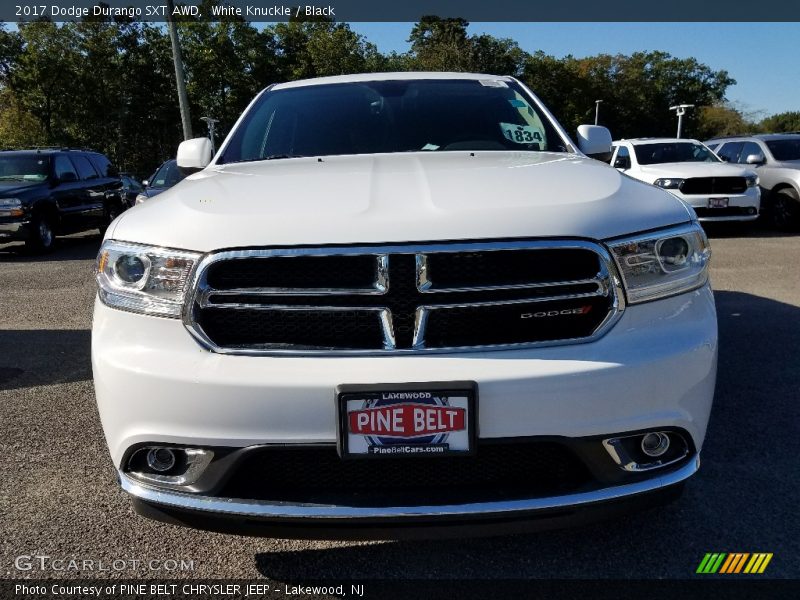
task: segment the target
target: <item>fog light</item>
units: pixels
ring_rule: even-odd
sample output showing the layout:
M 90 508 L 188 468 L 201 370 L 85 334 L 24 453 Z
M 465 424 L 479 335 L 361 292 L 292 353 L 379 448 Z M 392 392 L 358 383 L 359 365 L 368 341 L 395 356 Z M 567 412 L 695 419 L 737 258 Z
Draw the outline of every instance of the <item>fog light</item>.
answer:
M 670 443 L 669 437 L 665 434 L 660 432 L 647 433 L 642 439 L 641 444 L 641 451 L 648 456 L 653 457 L 658 457 L 663 455 L 668 450 Z
M 174 467 L 176 463 L 176 458 L 174 453 L 171 449 L 165 448 L 151 448 L 147 454 L 147 465 L 154 471 L 161 473 L 168 471 Z
M 753 215 L 757 212 L 755 207 L 749 207 L 748 210 L 748 214 Z

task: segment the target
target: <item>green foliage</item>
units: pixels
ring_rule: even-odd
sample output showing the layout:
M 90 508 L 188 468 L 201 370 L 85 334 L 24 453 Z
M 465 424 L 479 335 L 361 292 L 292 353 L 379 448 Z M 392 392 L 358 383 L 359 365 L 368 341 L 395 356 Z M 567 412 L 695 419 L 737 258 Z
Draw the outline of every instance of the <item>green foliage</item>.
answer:
M 616 138 L 655 136 L 675 136 L 676 116 L 668 107 L 683 103 L 703 106 L 718 103 L 723 99 L 726 89 L 735 82 L 726 71 L 713 71 L 693 58 L 683 59 L 675 58 L 664 52 L 638 52 L 631 55 L 601 55 L 579 59 L 571 56 L 560 59 L 539 52 L 527 58 L 524 68 L 524 79 L 555 112 L 565 126 L 573 131 L 580 123 L 593 122 L 595 99 L 601 99 L 600 124 L 609 127 Z M 697 113 L 691 110 L 684 119 L 684 136 L 697 136 Z
M 706 106 L 698 108 L 697 132 L 695 136 L 701 140 L 719 136 L 736 135 L 752 132 L 755 128 L 753 124 L 746 120 L 742 113 L 727 103 L 720 103 L 710 106 Z
M 541 97 L 571 133 L 580 123 L 593 122 L 595 99 L 603 99 L 599 119 L 617 137 L 675 134 L 675 117 L 668 106 L 689 102 L 698 106 L 684 121 L 686 136 L 707 137 L 748 127 L 747 119 L 724 102 L 726 89 L 734 82 L 725 71 L 714 71 L 692 58 L 680 59 L 661 52 L 557 58 L 540 52 L 525 53 L 514 40 L 468 34 L 468 23 L 463 19 L 426 16 L 410 29 L 409 52 L 384 54 L 346 24 L 322 18 L 292 20 L 260 28 L 232 15 L 211 22 L 182 17 L 177 24 L 183 52 L 194 131 L 206 132 L 201 116 L 218 118 L 220 134 L 224 135 L 256 93 L 273 82 L 358 72 L 436 70 L 480 72 L 517 75 Z M 57 144 L 86 146 L 105 152 L 124 169 L 147 177 L 162 160 L 173 156 L 182 135 L 170 41 L 165 27 L 119 19 L 101 18 L 59 25 L 45 21 L 20 24 L 17 31 L 10 31 L 0 22 L 0 147 Z M 799 112 L 767 118 L 761 127 L 774 130 L 800 130 Z M 217 0 L 204 0 L 205 12 Z
M 800 111 L 791 111 L 774 115 L 763 120 L 759 124 L 759 129 L 764 132 L 773 133 L 800 132 Z

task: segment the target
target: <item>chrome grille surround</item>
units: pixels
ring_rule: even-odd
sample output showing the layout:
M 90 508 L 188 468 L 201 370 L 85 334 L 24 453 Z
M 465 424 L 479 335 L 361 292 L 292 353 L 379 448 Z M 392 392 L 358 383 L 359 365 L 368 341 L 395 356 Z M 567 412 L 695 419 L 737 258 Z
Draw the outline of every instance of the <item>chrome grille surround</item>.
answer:
M 235 355 L 315 355 L 416 355 L 426 353 L 451 353 L 510 350 L 593 342 L 606 334 L 622 315 L 625 308 L 625 297 L 621 280 L 612 257 L 601 244 L 585 240 L 556 240 L 501 241 L 312 247 L 260 248 L 218 251 L 206 254 L 194 269 L 182 317 L 185 327 L 203 347 L 215 353 Z M 578 338 L 503 344 L 444 347 L 425 347 L 425 326 L 431 311 L 465 307 L 491 306 L 599 297 L 609 297 L 608 311 L 603 320 L 590 335 Z M 218 309 L 235 310 L 313 311 L 374 311 L 379 314 L 383 341 L 383 349 L 356 349 L 305 347 L 227 347 L 218 345 L 204 332 L 197 319 L 197 309 L 213 306 Z M 588 249 L 597 255 L 600 270 L 590 279 L 555 281 L 525 284 L 459 287 L 435 287 L 427 277 L 427 257 L 434 253 L 489 252 L 501 250 L 537 250 Z M 221 261 L 257 258 L 306 256 L 346 256 L 350 255 L 374 255 L 376 260 L 374 284 L 368 288 L 248 288 L 217 290 L 210 287 L 207 280 L 208 268 Z M 390 285 L 389 264 L 392 255 L 415 255 L 417 292 L 421 295 L 460 292 L 481 292 L 551 288 L 573 285 L 596 285 L 597 291 L 575 294 L 535 296 L 523 299 L 447 304 L 425 304 L 422 299 L 416 309 L 412 348 L 397 348 L 395 341 L 392 313 L 387 307 L 359 306 L 358 296 L 379 296 L 387 293 Z M 309 296 L 309 305 L 283 305 L 279 302 L 212 304 L 212 297 L 238 296 Z M 335 294 L 353 296 L 353 303 L 346 306 L 326 306 L 322 298 Z

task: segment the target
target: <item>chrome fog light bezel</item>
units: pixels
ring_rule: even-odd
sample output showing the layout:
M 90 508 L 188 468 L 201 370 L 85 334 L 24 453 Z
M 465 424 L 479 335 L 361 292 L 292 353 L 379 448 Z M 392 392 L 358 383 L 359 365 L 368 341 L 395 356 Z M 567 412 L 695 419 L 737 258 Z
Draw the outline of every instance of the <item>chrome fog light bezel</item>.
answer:
M 684 435 L 676 431 L 666 430 L 653 430 L 607 438 L 602 440 L 602 445 L 619 468 L 629 472 L 644 472 L 664 468 L 684 460 L 690 454 L 690 447 Z M 669 441 L 666 449 L 658 456 L 650 456 L 642 449 L 642 440 L 648 435 L 655 433 L 665 436 Z M 663 458 L 669 449 L 673 449 L 669 459 Z
M 130 455 L 125 464 L 124 473 L 134 479 L 146 483 L 172 487 L 187 487 L 197 482 L 211 463 L 214 457 L 214 452 L 210 449 L 178 447 L 166 445 L 148 445 L 139 448 Z M 150 453 L 161 450 L 170 450 L 175 457 L 175 463 L 163 472 L 158 472 L 149 464 Z M 150 467 L 151 471 L 132 468 L 133 463 L 142 461 L 141 454 L 144 454 L 144 463 Z M 177 467 L 183 470 L 168 475 L 167 473 Z

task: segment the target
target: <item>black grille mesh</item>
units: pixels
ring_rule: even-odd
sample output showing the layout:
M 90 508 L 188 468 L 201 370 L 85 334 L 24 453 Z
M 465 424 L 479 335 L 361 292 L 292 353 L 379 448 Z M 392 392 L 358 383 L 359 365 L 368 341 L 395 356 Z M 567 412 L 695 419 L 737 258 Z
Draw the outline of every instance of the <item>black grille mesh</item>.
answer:
M 685 180 L 679 189 L 686 195 L 709 194 L 740 194 L 746 191 L 747 185 L 745 178 L 741 177 L 706 177 L 702 178 L 690 178 Z
M 376 278 L 376 259 L 374 255 L 346 255 L 344 256 L 280 256 L 256 258 L 242 258 L 212 264 L 207 271 L 208 285 L 217 290 L 226 290 L 243 288 L 370 288 Z
M 221 346 L 234 348 L 267 346 L 286 347 L 361 349 L 381 349 L 383 345 L 379 313 L 375 311 L 326 311 L 322 310 L 306 311 L 240 310 L 207 309 L 202 311 L 199 323 L 208 336 Z
M 554 250 L 545 249 L 541 250 L 503 250 L 483 252 L 440 253 L 428 255 L 427 262 L 428 276 L 433 288 L 514 285 L 560 281 L 588 279 L 596 276 L 598 272 L 598 257 L 593 251 L 581 249 L 570 249 Z
M 513 496 L 549 495 L 572 492 L 591 482 L 592 478 L 585 466 L 567 447 L 554 442 L 516 442 L 496 443 L 481 440 L 473 457 L 384 457 L 377 459 L 341 459 L 334 447 L 267 447 L 248 455 L 238 466 L 219 495 L 224 497 L 276 501 L 338 502 L 376 504 L 385 499 L 387 504 L 405 500 L 412 502 L 463 502 L 472 495 L 484 500 Z
M 486 307 L 474 306 L 431 311 L 425 332 L 426 347 L 443 348 L 470 345 L 490 345 L 524 343 L 580 338 L 590 336 L 607 314 L 607 298 L 595 297 L 548 302 L 503 304 Z

